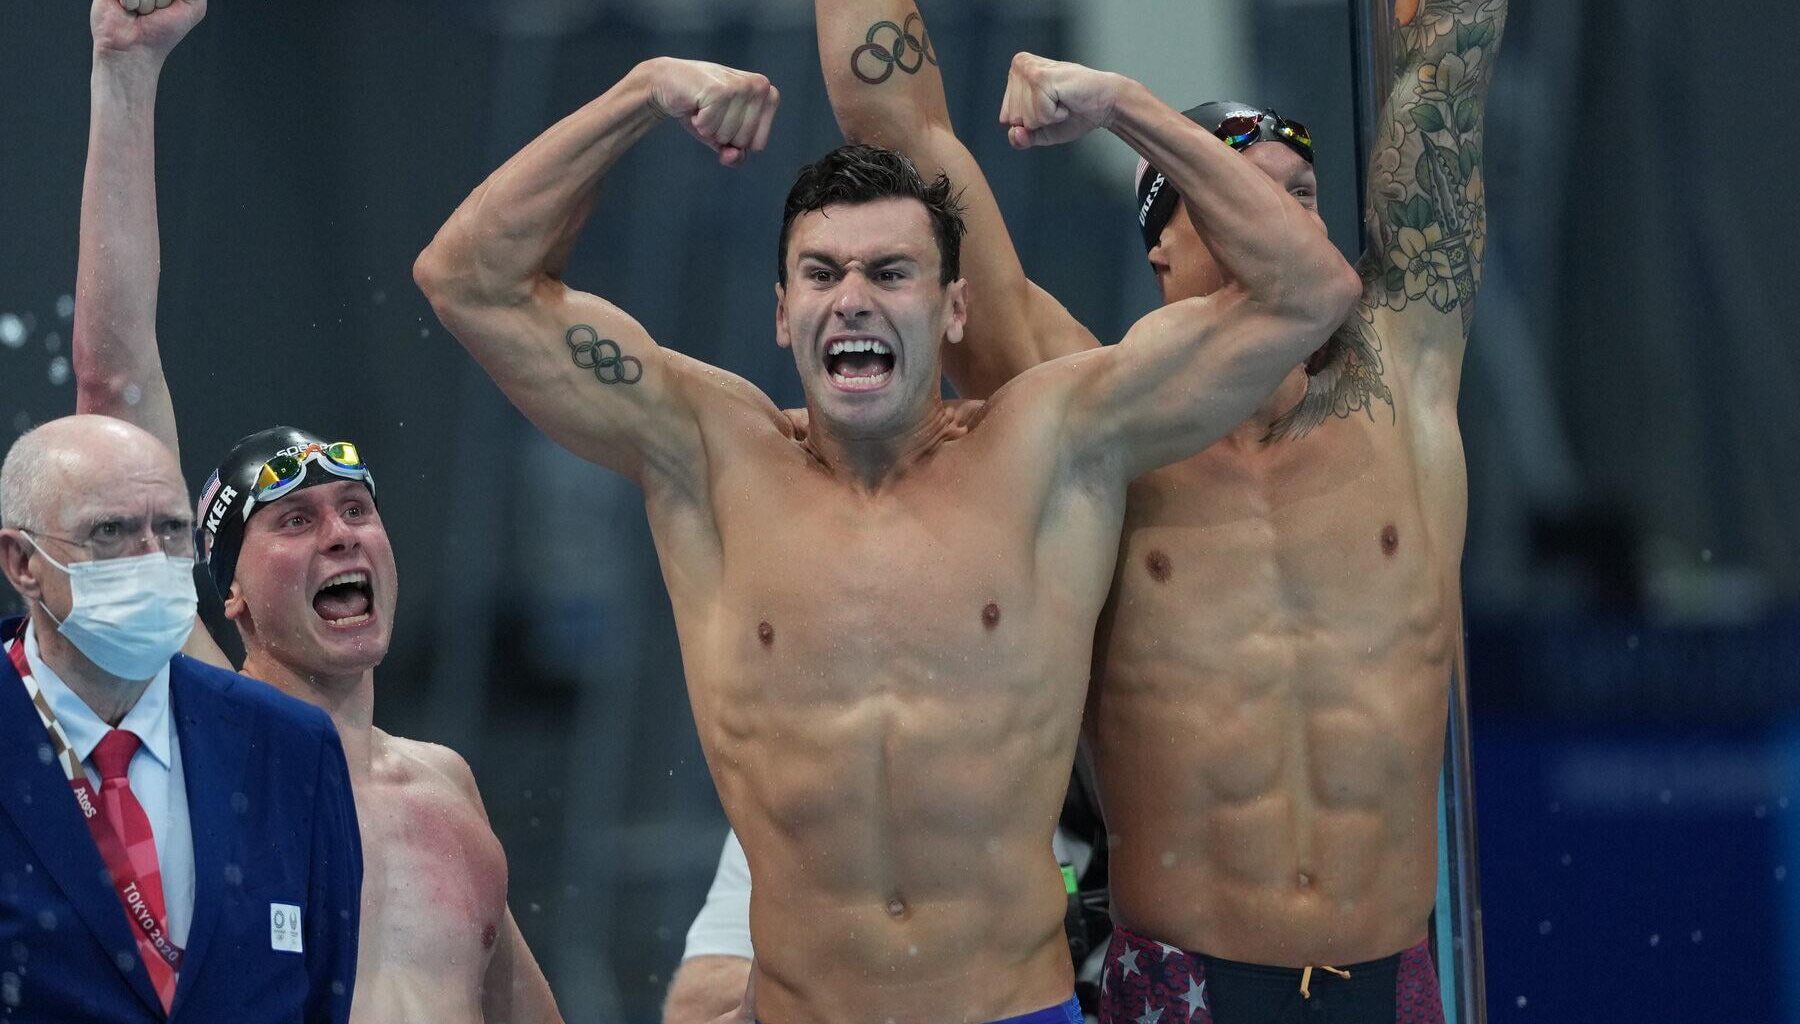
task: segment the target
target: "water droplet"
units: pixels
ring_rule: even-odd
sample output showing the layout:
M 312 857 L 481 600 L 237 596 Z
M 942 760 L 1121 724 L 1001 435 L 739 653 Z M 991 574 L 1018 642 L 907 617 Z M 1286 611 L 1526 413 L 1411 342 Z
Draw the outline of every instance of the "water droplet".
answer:
M 1711 549 L 1702 548 L 1700 552 L 1700 558 L 1703 563 L 1710 563 L 1713 559 L 1713 553 Z
M 1659 800 L 1662 804 L 1667 805 L 1671 803 L 1673 794 L 1671 790 L 1665 789 L 1659 793 Z
M 1649 936 L 1648 942 L 1651 947 L 1655 947 L 1660 945 L 1661 938 L 1659 933 L 1654 933 Z
M 1176 859 L 1176 854 L 1172 851 L 1165 851 L 1161 856 L 1160 861 L 1163 868 L 1171 868 L 1175 865 Z
M 529 913 L 530 912 L 534 914 L 541 913 L 542 908 L 540 903 L 532 902 L 528 904 Z
M 1639 638 L 1637 634 L 1631 634 L 1627 636 L 1625 643 L 1626 648 L 1633 651 L 1637 650 L 1640 644 Z
M 1548 935 L 1552 930 L 1552 922 L 1548 920 L 1542 920 L 1538 926 L 1538 931 L 1540 935 Z
M 1702 941 L 1703 935 L 1700 930 L 1694 930 L 1690 935 L 1691 942 L 1697 944 Z
M 45 909 L 38 912 L 36 922 L 41 930 L 48 931 L 54 931 L 58 928 L 59 920 L 57 915 L 53 910 Z
M 421 327 L 419 334 L 420 339 L 430 338 L 430 329 Z
M 1774 877 L 1777 882 L 1784 882 L 1787 875 L 1787 868 L 1783 865 L 1778 865 L 1774 870 Z
M 52 763 L 54 759 L 54 751 L 50 744 L 43 743 L 38 746 L 37 751 L 38 758 L 41 764 L 48 765 Z
M 55 306 L 58 317 L 64 320 L 71 320 L 75 307 L 75 301 L 73 296 L 65 293 L 57 298 Z
M 232 794 L 230 798 L 230 803 L 234 812 L 241 815 L 247 813 L 249 806 L 249 800 L 246 794 L 240 791 Z
M 331 984 L 332 995 L 339 996 L 346 994 L 346 987 L 341 980 L 333 980 Z
M 44 338 L 44 347 L 46 352 L 53 353 L 59 352 L 62 344 L 62 339 L 59 333 L 55 332 L 51 332 Z
M 122 390 L 122 398 L 129 406 L 136 406 L 142 401 L 142 389 L 137 383 L 131 383 L 126 385 Z
M 1560 864 L 1565 867 L 1572 865 L 1572 856 L 1568 853 L 1563 853 L 1560 858 Z
M 68 358 L 61 356 L 57 356 L 50 361 L 48 369 L 48 380 L 53 385 L 60 386 L 65 384 L 70 380 L 71 370 Z
M 15 349 L 21 346 L 26 339 L 27 333 L 24 323 L 17 315 L 10 313 L 0 314 L 0 345 Z
M 0 1001 L 10 1007 L 19 1007 L 22 1003 L 21 980 L 18 974 L 11 972 L 0 974 Z
M 243 874 L 241 866 L 236 863 L 227 863 L 223 870 L 224 881 L 231 886 L 241 886 L 243 882 Z
M 1528 999 L 1523 995 L 1521 995 L 1516 998 L 1515 1003 L 1518 1008 L 1523 1008 L 1527 1005 Z
M 130 951 L 120 951 L 115 954 L 115 962 L 121 971 L 128 974 L 132 972 L 138 961 L 136 955 Z

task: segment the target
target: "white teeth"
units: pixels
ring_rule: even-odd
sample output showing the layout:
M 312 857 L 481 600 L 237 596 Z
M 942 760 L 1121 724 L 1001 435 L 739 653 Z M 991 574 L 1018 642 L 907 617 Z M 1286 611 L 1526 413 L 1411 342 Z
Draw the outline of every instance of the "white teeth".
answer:
M 332 626 L 346 627 L 360 625 L 368 621 L 371 617 L 369 613 L 364 613 L 358 615 L 340 619 L 327 620 Z
M 362 584 L 366 585 L 369 581 L 367 573 L 358 571 L 338 574 L 321 585 L 320 590 L 342 584 Z
M 828 347 L 827 356 L 833 356 L 846 353 L 873 352 L 882 355 L 892 355 L 891 349 L 886 343 L 876 339 L 849 339 L 832 342 Z

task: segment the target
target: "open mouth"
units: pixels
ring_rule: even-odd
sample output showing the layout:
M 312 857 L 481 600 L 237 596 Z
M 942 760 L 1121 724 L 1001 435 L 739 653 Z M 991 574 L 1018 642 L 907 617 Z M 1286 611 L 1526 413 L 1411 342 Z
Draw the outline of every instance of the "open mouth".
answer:
M 889 380 L 895 365 L 895 357 L 890 346 L 881 340 L 868 338 L 834 340 L 827 346 L 825 365 L 833 384 L 841 390 L 852 391 L 868 391 L 878 389 Z
M 354 627 L 369 621 L 373 610 L 372 595 L 368 573 L 360 571 L 339 573 L 325 582 L 314 596 L 312 603 L 316 613 L 332 627 Z

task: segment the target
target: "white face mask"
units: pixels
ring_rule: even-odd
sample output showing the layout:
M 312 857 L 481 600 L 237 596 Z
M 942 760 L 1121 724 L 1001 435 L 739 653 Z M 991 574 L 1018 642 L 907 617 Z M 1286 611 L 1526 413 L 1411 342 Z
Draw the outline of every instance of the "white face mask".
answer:
M 154 677 L 182 646 L 195 624 L 197 598 L 192 576 L 194 559 L 157 553 L 62 565 L 26 534 L 31 543 L 46 560 L 69 575 L 73 607 L 66 619 L 58 622 L 59 632 L 99 668 L 124 680 L 141 681 Z M 44 606 L 53 621 L 57 617 Z

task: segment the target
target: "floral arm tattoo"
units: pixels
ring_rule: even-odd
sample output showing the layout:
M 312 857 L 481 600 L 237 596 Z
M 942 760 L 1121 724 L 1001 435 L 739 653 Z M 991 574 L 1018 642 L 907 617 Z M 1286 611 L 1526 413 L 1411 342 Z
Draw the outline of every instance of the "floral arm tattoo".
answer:
M 1364 301 L 1307 364 L 1307 390 L 1301 401 L 1272 424 L 1267 440 L 1300 438 L 1330 417 L 1343 418 L 1360 411 L 1373 418 L 1378 401 L 1394 416 L 1393 395 L 1383 376 L 1382 341 L 1374 326 L 1374 308 L 1404 309 L 1419 301 L 1442 313 L 1458 310 L 1464 335 L 1471 318 L 1486 240 L 1486 211 L 1482 171 L 1483 111 L 1491 66 L 1504 23 L 1507 0 L 1396 0 L 1397 79 L 1382 113 L 1378 136 L 1371 153 L 1366 211 L 1367 249 L 1359 266 L 1365 284 Z
M 1486 241 L 1486 211 L 1482 170 L 1483 110 L 1493 60 L 1505 18 L 1507 0 L 1401 0 L 1397 10 L 1397 81 L 1384 110 L 1371 160 L 1366 218 L 1372 255 L 1380 272 L 1379 303 L 1397 311 L 1421 299 L 1440 312 L 1459 311 L 1465 333 L 1471 316 Z

